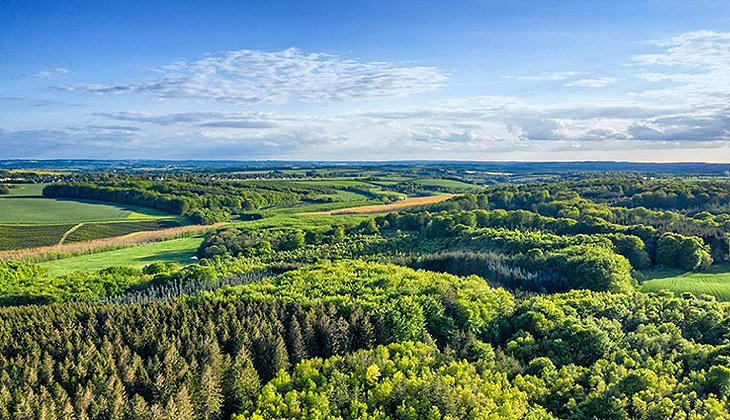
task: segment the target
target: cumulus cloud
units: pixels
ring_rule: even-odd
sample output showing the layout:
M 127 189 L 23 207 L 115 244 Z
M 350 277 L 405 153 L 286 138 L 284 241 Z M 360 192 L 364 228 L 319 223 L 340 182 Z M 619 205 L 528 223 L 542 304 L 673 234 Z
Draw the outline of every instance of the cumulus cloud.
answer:
M 83 83 L 72 86 L 60 86 L 55 88 L 62 91 L 100 94 L 143 93 L 166 99 L 176 99 L 180 98 L 217 101 L 231 103 L 283 103 L 295 101 L 314 102 L 324 102 L 410 96 L 414 94 L 432 91 L 442 86 L 449 76 L 438 68 L 427 66 L 409 66 L 380 61 L 362 62 L 322 53 L 306 53 L 294 48 L 276 52 L 249 50 L 230 51 L 221 55 L 211 55 L 196 61 L 181 61 L 156 69 L 161 75 L 157 80 L 113 85 Z
M 644 90 L 640 92 L 632 92 L 633 96 L 702 109 L 715 113 L 730 106 L 730 32 L 694 31 L 663 39 L 649 42 L 662 51 L 654 53 L 632 56 L 632 61 L 638 65 L 652 69 L 637 73 L 636 77 L 644 81 L 670 83 L 665 87 Z
M 632 57 L 632 61 L 642 65 L 684 66 L 689 67 L 727 69 L 730 62 L 730 32 L 722 33 L 711 31 L 697 31 L 684 33 L 670 38 L 650 41 L 651 44 L 665 49 L 659 53 L 637 55 Z
M 624 96 L 615 96 L 622 79 L 578 72 L 564 72 L 504 77 L 519 80 L 556 81 L 558 86 L 596 88 L 616 84 L 610 96 L 594 93 L 589 100 L 577 96 L 548 102 L 540 98 L 501 96 L 476 96 L 428 101 L 415 106 L 366 104 L 357 111 L 302 113 L 298 107 L 271 107 L 281 112 L 239 112 L 237 107 L 218 104 L 216 109 L 229 109 L 233 112 L 214 111 L 165 113 L 135 112 L 96 112 L 86 116 L 91 120 L 77 126 L 54 130 L 0 131 L 0 144 L 9 145 L 3 153 L 9 154 L 19 150 L 39 150 L 37 157 L 57 157 L 65 151 L 83 150 L 103 156 L 220 159 L 282 158 L 319 159 L 401 159 L 406 158 L 517 159 L 556 159 L 561 156 L 603 158 L 629 151 L 631 159 L 638 158 L 634 151 L 644 150 L 649 161 L 659 156 L 687 157 L 704 156 L 722 160 L 730 160 L 730 59 L 726 34 L 695 32 L 652 42 L 655 52 L 631 58 L 638 70 L 633 85 L 637 90 Z M 194 98 L 246 103 L 261 102 L 322 101 L 398 96 L 437 88 L 449 77 L 438 69 L 398 66 L 392 63 L 356 62 L 319 54 L 305 54 L 295 49 L 276 53 L 242 51 L 210 56 L 195 62 L 180 62 L 161 68 L 158 81 L 88 89 L 78 86 L 69 89 L 100 93 L 145 92 L 160 98 Z
M 616 83 L 620 79 L 608 77 L 602 77 L 600 78 L 587 78 L 581 79 L 571 82 L 565 84 L 562 86 L 569 87 L 582 87 L 597 88 L 604 87 L 608 85 Z

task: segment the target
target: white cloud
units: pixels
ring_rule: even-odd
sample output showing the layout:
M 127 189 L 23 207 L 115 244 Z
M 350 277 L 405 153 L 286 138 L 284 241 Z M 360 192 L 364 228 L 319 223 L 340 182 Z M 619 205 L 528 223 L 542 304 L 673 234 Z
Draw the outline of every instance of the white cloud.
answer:
M 728 161 L 730 157 L 730 63 L 725 34 L 695 32 L 651 43 L 658 52 L 634 57 L 637 90 L 621 98 L 594 93 L 589 99 L 531 100 L 525 97 L 497 96 L 477 96 L 438 100 L 410 106 L 370 104 L 360 105 L 360 110 L 308 114 L 300 111 L 262 112 L 223 112 L 217 110 L 239 108 L 217 104 L 216 111 L 165 113 L 129 112 L 97 112 L 77 128 L 0 132 L 0 144 L 47 152 L 84 149 L 117 157 L 142 157 L 234 159 L 267 158 L 333 159 L 374 158 L 490 159 L 495 157 L 556 159 L 561 156 L 607 158 L 623 150 L 630 159 L 639 158 L 634 152 L 642 149 L 650 159 L 660 156 L 701 156 Z M 304 54 L 295 49 L 272 53 L 240 51 L 207 57 L 195 62 L 177 62 L 160 69 L 161 78 L 156 82 L 68 89 L 102 93 L 145 92 L 160 98 L 190 98 L 234 102 L 330 101 L 405 95 L 437 88 L 448 77 L 437 68 L 405 67 L 390 63 L 350 61 L 322 54 Z M 504 76 L 513 80 L 558 81 L 568 87 L 598 88 L 621 82 L 619 78 L 575 72 L 560 72 L 520 76 Z
M 51 78 L 58 75 L 65 74 L 70 72 L 71 71 L 66 68 L 62 67 L 58 67 L 48 70 L 40 70 L 33 73 L 34 76 L 42 78 Z
M 602 77 L 600 78 L 589 78 L 581 79 L 568 83 L 567 83 L 562 86 L 569 87 L 580 87 L 599 88 L 604 87 L 608 85 L 616 83 L 620 79 L 608 77 Z
M 180 61 L 156 70 L 163 75 L 158 80 L 115 85 L 87 84 L 56 87 L 64 91 L 78 91 L 97 94 L 115 94 L 131 92 L 149 94 L 166 99 L 180 98 L 210 100 L 233 103 L 283 103 L 295 101 L 320 102 L 399 97 L 436 90 L 448 79 L 448 75 L 436 67 L 424 66 L 407 66 L 389 62 L 361 62 L 321 53 L 306 54 L 294 47 L 283 51 L 269 52 L 250 50 L 230 51 L 221 55 L 211 55 L 193 62 Z
M 630 93 L 636 97 L 693 108 L 714 114 L 730 107 L 730 32 L 721 33 L 709 31 L 695 31 L 661 40 L 652 41 L 651 44 L 664 50 L 657 53 L 633 56 L 631 60 L 641 66 L 653 69 L 637 73 L 636 77 L 646 81 L 671 83 L 666 87 Z
M 697 31 L 685 33 L 665 39 L 651 41 L 651 44 L 666 50 L 660 53 L 637 55 L 631 58 L 633 62 L 643 65 L 683 66 L 716 69 L 726 69 L 730 63 L 730 32 L 722 33 L 710 31 Z
M 568 71 L 562 72 L 542 73 L 535 75 L 512 75 L 502 76 L 502 78 L 509 79 L 523 80 L 532 81 L 558 81 L 565 80 L 579 76 L 585 74 L 584 72 Z

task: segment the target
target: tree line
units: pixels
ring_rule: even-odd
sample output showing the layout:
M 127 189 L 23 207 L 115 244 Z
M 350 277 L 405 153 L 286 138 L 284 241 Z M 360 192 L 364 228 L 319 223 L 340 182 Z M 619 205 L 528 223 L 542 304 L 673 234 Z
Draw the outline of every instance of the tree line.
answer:
M 687 296 L 582 291 L 517 297 L 502 289 L 492 288 L 476 277 L 459 277 L 374 263 L 344 262 L 319 264 L 250 283 L 220 288 L 191 298 L 148 301 L 135 304 L 68 303 L 0 309 L 0 417 L 14 419 L 242 419 L 331 418 L 354 419 L 391 418 L 462 419 L 484 417 L 523 419 L 646 419 L 675 418 L 724 419 L 730 411 L 730 365 L 726 354 L 730 331 L 730 304 Z

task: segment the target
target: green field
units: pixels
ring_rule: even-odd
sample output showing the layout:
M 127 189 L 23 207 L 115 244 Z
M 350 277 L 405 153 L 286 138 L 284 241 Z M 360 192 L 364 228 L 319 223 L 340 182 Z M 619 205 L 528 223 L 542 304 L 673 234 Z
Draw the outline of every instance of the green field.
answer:
M 677 292 L 690 292 L 697 295 L 706 294 L 714 296 L 719 300 L 726 301 L 730 301 L 730 263 L 715 265 L 704 271 L 698 272 L 685 272 L 675 269 L 665 269 L 661 271 L 646 271 L 641 273 L 645 279 L 640 290 L 644 292 L 653 292 L 663 290 L 667 290 Z
M 481 190 L 484 188 L 482 186 L 476 185 L 454 180 L 446 179 L 420 179 L 415 182 L 424 186 L 440 187 L 449 188 L 455 190 L 463 190 L 467 191 L 472 190 Z
M 140 245 L 121 249 L 40 263 L 49 270 L 49 275 L 53 277 L 80 271 L 93 271 L 112 266 L 125 266 L 141 268 L 154 262 L 173 262 L 185 265 L 196 262 L 190 258 L 192 257 L 203 240 L 202 236 L 182 238 Z
M 78 242 L 126 235 L 131 233 L 164 229 L 180 226 L 183 221 L 176 219 L 156 219 L 152 220 L 146 220 L 118 222 L 100 222 L 73 224 L 31 225 L 0 225 L 0 251 L 58 245 L 65 234 L 64 243 Z
M 335 199 L 342 201 L 349 201 L 347 202 L 367 200 L 369 199 L 365 196 L 354 192 L 342 190 L 338 190 L 336 193 L 330 194 L 324 194 L 316 198 L 325 197 L 332 197 Z
M 74 226 L 74 224 L 63 224 L 59 225 L 30 225 L 26 226 L 18 225 L 0 225 L 0 251 L 27 248 L 50 246 L 58 244 L 63 234 Z
M 160 219 L 156 220 L 147 220 L 128 222 L 96 223 L 86 223 L 81 225 L 66 237 L 65 243 L 72 242 L 78 242 L 112 237 L 121 236 L 137 232 L 158 230 L 176 227 L 181 225 L 178 221 L 171 219 Z
M 156 210 L 142 207 L 85 200 L 56 199 L 42 197 L 43 184 L 18 184 L 11 189 L 9 195 L 0 196 L 0 224 L 58 224 L 100 221 L 137 220 L 153 219 L 170 217 L 170 215 Z

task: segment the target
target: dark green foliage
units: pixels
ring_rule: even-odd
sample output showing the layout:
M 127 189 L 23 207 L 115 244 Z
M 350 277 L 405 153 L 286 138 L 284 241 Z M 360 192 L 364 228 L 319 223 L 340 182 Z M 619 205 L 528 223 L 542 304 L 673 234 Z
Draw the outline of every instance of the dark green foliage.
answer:
M 0 418 L 125 419 L 443 419 L 587 420 L 730 419 L 730 304 L 686 294 L 645 294 L 634 291 L 631 270 L 656 263 L 697 270 L 730 256 L 730 218 L 722 212 L 728 186 L 719 182 L 651 180 L 617 175 L 613 178 L 576 177 L 566 182 L 493 187 L 480 194 L 466 194 L 433 206 L 379 216 L 354 226 L 324 225 L 303 230 L 281 227 L 264 230 L 222 229 L 208 236 L 199 249 L 200 263 L 186 268 L 156 263 L 139 270 L 119 268 L 49 280 L 39 266 L 21 262 L 0 263 L 0 294 L 4 304 L 86 301 L 0 309 Z M 306 186 L 275 182 L 228 183 L 178 175 L 174 182 L 97 180 L 92 188 L 124 197 L 151 198 L 187 203 L 187 215 L 201 209 L 239 215 L 242 209 L 291 204 L 318 196 Z M 388 260 L 420 270 L 378 263 Z M 416 188 L 404 181 L 401 188 Z
M 10 192 L 10 190 L 6 185 L 0 184 L 0 195 L 9 194 Z
M 0 413 L 26 412 L 28 418 L 40 418 L 45 411 L 61 419 L 63 410 L 91 418 L 150 418 L 155 412 L 179 418 L 248 418 L 255 415 L 278 419 L 321 413 L 359 420 L 376 411 L 408 418 L 472 418 L 462 411 L 465 403 L 476 413 L 521 419 L 559 419 L 665 418 L 678 410 L 699 418 L 723 419 L 728 411 L 730 304 L 667 296 L 583 291 L 533 297 L 517 302 L 505 291 L 488 287 L 476 277 L 462 278 L 361 262 L 316 265 L 255 284 L 226 288 L 199 298 L 126 305 L 68 303 L 49 306 L 0 309 Z M 394 341 L 399 343 L 362 352 L 357 350 Z M 147 272 L 165 273 L 168 268 L 156 266 Z
M 657 243 L 657 263 L 671 267 L 675 267 L 687 270 L 694 270 L 700 268 L 707 268 L 712 262 L 709 247 L 706 246 L 701 238 L 685 236 L 668 232 L 660 237 Z
M 335 192 L 329 188 L 284 181 L 272 182 L 249 182 L 217 181 L 202 179 L 193 179 L 185 181 L 152 181 L 127 179 L 129 180 L 64 183 L 54 183 L 44 187 L 43 196 L 50 197 L 81 198 L 150 207 L 173 214 L 189 216 L 195 223 L 210 224 L 227 220 L 230 214 L 236 214 L 267 207 L 292 205 L 315 195 Z

